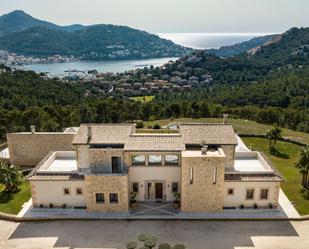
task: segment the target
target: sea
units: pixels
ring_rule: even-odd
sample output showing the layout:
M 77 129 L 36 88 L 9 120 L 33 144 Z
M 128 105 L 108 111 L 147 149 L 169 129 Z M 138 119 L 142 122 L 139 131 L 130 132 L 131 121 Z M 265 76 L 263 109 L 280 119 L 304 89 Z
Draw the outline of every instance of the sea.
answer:
M 96 70 L 100 72 L 111 72 L 113 73 L 122 72 L 134 69 L 148 67 L 151 65 L 156 66 L 160 66 L 171 60 L 174 61 L 178 59 L 175 57 L 170 57 L 166 58 L 159 58 L 149 59 L 131 60 L 109 61 L 79 61 L 59 63 L 22 65 L 22 69 L 35 71 L 39 73 L 41 72 L 48 73 L 55 75 L 63 74 L 66 70 L 70 70 L 72 69 L 81 71 Z M 252 39 L 254 37 L 268 35 L 263 33 L 159 33 L 158 35 L 163 38 L 171 40 L 177 44 L 196 49 L 203 49 L 218 48 L 222 46 L 231 45 Z

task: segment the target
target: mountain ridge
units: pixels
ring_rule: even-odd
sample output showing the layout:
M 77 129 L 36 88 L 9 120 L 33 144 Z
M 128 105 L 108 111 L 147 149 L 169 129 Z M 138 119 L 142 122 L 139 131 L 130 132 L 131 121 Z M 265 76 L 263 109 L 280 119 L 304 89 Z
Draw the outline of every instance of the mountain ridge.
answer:
M 11 33 L 20 31 L 24 30 L 28 28 L 40 26 L 58 30 L 66 31 L 71 32 L 85 28 L 86 26 L 79 24 L 74 24 L 70 25 L 62 26 L 46 21 L 41 20 L 33 17 L 22 10 L 16 10 L 9 13 L 0 16 L 0 36 L 6 35 Z
M 192 49 L 178 45 L 169 40 L 163 39 L 156 35 L 143 31 L 124 26 L 108 24 L 100 24 L 85 26 L 79 24 L 75 24 L 67 26 L 59 26 L 55 24 L 36 19 L 22 11 L 15 11 L 0 17 L 0 32 L 3 36 L 0 36 L 0 50 L 4 50 L 10 52 L 24 55 L 37 57 L 58 55 L 65 56 L 73 56 L 80 59 L 96 60 L 125 59 L 139 59 L 169 57 L 178 57 L 189 53 Z

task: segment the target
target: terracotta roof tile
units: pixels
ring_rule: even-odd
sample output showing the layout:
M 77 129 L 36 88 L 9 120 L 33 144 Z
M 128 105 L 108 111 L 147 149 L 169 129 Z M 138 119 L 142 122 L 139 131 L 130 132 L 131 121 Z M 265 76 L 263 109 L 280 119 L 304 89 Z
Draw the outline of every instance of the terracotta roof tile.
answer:
M 131 124 L 120 124 L 114 123 L 116 124 L 82 124 L 79 129 L 73 140 L 73 144 L 123 144 L 127 142 L 129 135 L 133 133 L 135 129 L 135 125 Z M 89 142 L 88 139 L 88 126 L 91 126 L 92 130 L 92 136 Z
M 188 124 L 180 124 L 179 126 L 180 134 L 182 135 L 184 143 L 189 144 L 203 144 L 201 143 L 210 144 L 237 144 L 237 140 L 232 125 L 228 124 L 203 123 L 190 123 Z
M 185 150 L 185 145 L 182 140 L 181 136 L 178 134 L 135 134 L 130 136 L 126 144 L 125 145 L 124 150 L 129 151 L 180 151 Z
M 38 174 L 34 173 L 34 174 L 28 177 L 27 179 L 31 181 L 48 181 L 52 180 L 57 181 L 81 180 L 85 179 L 83 175 L 75 174 L 62 174 L 56 173 L 54 174 L 50 173 L 46 173 Z
M 285 180 L 280 176 L 274 173 L 264 174 L 248 174 L 230 173 L 225 173 L 225 181 L 230 182 L 237 182 L 241 181 L 246 182 L 264 182 L 275 181 L 275 182 L 279 181 L 280 182 Z

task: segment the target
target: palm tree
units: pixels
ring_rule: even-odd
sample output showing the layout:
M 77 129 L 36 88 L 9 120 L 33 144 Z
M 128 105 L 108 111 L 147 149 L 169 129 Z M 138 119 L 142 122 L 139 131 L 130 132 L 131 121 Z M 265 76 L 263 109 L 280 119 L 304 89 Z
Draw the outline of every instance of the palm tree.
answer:
M 274 127 L 267 132 L 266 137 L 269 138 L 269 145 L 270 151 L 273 151 L 275 148 L 275 146 L 278 140 L 282 139 L 281 132 L 282 134 L 282 130 L 277 126 Z
M 14 165 L 10 166 L 2 162 L 0 162 L 0 183 L 4 184 L 5 186 L 5 190 L 10 192 L 12 191 L 16 191 L 21 183 L 22 181 L 22 175 L 17 169 Z
M 304 188 L 308 188 L 309 186 L 309 180 L 308 176 L 309 170 L 309 146 L 308 146 L 303 150 L 301 151 L 299 160 L 296 165 L 296 167 L 300 169 L 300 173 L 302 174 L 302 185 Z

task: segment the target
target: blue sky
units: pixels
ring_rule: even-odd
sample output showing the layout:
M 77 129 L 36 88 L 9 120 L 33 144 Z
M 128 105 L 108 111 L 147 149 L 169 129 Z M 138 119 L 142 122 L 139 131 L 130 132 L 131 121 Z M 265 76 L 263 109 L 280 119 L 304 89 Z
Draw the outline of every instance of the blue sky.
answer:
M 301 27 L 309 27 L 309 0 L 0 0 L 0 14 L 4 14 L 17 9 L 21 9 L 35 17 L 63 25 L 75 23 L 89 24 L 102 23 L 108 23 L 125 25 L 153 32 L 220 32 L 248 32 L 267 33 L 282 32 L 294 26 Z

